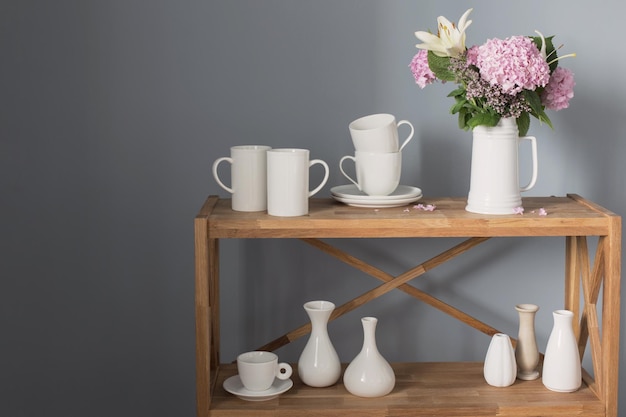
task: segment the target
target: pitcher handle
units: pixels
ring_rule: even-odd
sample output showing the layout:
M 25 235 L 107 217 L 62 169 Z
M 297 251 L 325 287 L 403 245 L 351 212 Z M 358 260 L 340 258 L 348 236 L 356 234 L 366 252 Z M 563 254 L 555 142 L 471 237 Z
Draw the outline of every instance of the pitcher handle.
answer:
M 520 188 L 520 192 L 527 191 L 534 187 L 537 179 L 538 166 L 537 161 L 537 149 L 536 138 L 533 136 L 525 136 L 519 138 L 521 143 L 521 140 L 529 140 L 531 143 L 532 165 L 532 176 L 529 183 L 525 186 Z

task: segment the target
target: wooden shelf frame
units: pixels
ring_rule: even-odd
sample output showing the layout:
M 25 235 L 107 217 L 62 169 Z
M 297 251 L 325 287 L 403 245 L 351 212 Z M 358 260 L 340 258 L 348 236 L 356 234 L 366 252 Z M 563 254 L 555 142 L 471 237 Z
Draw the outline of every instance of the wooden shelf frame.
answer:
M 617 417 L 620 299 L 621 217 L 577 195 L 571 194 L 564 197 L 530 197 L 524 199 L 525 215 L 496 216 L 481 215 L 465 212 L 465 198 L 429 198 L 425 200 L 437 207 L 433 212 L 399 208 L 371 209 L 349 207 L 329 199 L 311 199 L 309 215 L 289 218 L 272 217 L 263 212 L 251 213 L 235 212 L 230 209 L 230 200 L 209 196 L 195 219 L 196 295 L 196 362 L 197 416 L 244 415 L 256 407 L 255 415 L 287 415 L 301 404 L 299 413 L 311 405 L 298 397 L 317 398 L 315 404 L 327 404 L 320 399 L 337 394 L 318 389 L 312 393 L 294 376 L 295 387 L 279 398 L 259 407 L 224 394 L 221 384 L 226 376 L 233 374 L 232 366 L 221 366 L 219 348 L 219 240 L 227 238 L 297 238 L 382 281 L 381 285 L 334 309 L 332 320 L 394 289 L 401 290 L 488 335 L 496 334 L 498 330 L 408 284 L 412 279 L 491 238 L 518 236 L 560 236 L 565 238 L 565 308 L 573 311 L 581 358 L 590 345 L 594 379 L 587 371 L 583 372 L 584 386 L 574 395 L 552 394 L 536 382 L 523 384 L 532 398 L 546 398 L 545 402 L 532 402 L 532 407 L 513 394 L 516 390 L 498 390 L 499 400 L 495 406 L 489 388 L 481 403 L 466 403 L 470 397 L 454 397 L 459 413 L 451 414 L 451 405 L 430 404 L 420 396 L 417 388 L 406 387 L 419 400 L 403 407 L 396 404 L 394 395 L 377 403 L 374 409 L 368 404 L 369 415 L 404 415 L 408 409 L 415 415 L 415 407 L 430 416 L 436 408 L 444 415 L 515 415 L 595 415 Z M 468 238 L 450 249 L 395 277 L 325 242 L 320 238 L 380 238 L 385 237 L 437 238 L 442 237 Z M 339 385 L 343 400 L 330 407 L 322 405 L 324 415 L 338 415 L 362 406 Z M 310 324 L 304 324 L 258 349 L 274 350 L 310 332 Z M 462 383 L 474 386 L 477 392 L 484 392 L 485 384 L 481 377 Z M 587 237 L 598 237 L 592 265 Z M 455 370 L 476 367 L 471 364 L 439 364 Z M 409 373 L 411 381 L 417 377 L 409 371 L 415 364 L 408 364 L 395 371 Z M 454 391 L 454 387 L 445 384 L 439 394 Z M 598 320 L 598 301 L 602 299 L 602 320 Z M 547 211 L 547 216 L 538 215 L 540 207 Z

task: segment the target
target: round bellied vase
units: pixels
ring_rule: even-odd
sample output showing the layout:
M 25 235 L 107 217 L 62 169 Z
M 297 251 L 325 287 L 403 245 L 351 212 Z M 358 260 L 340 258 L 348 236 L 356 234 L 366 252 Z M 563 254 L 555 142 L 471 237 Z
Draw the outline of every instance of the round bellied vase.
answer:
M 488 348 L 484 363 L 484 378 L 488 384 L 497 387 L 506 387 L 512 385 L 515 381 L 517 373 L 517 367 L 515 359 L 515 355 L 509 335 L 501 333 L 495 333 L 492 338 Z
M 335 308 L 334 303 L 327 301 L 311 301 L 304 304 L 304 308 L 310 319 L 312 330 L 308 341 L 304 349 L 299 358 L 298 365 L 298 375 L 304 384 L 314 387 L 326 387 L 335 384 L 339 379 L 341 375 L 341 364 L 337 353 L 328 334 L 327 325 L 331 314 Z
M 380 397 L 389 394 L 393 389 L 395 385 L 395 374 L 392 368 L 385 358 L 381 355 L 377 347 L 375 332 L 378 319 L 374 317 L 365 317 L 361 319 L 364 335 L 362 348 L 358 355 L 352 360 L 346 369 L 343 378 L 344 385 L 348 392 L 356 396 L 363 397 Z

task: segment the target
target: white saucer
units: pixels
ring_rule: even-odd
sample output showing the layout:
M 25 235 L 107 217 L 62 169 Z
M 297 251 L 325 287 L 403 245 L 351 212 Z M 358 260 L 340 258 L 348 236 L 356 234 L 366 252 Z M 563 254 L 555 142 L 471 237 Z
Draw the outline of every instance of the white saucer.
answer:
M 291 379 L 281 380 L 277 378 L 275 379 L 273 384 L 268 390 L 260 391 L 251 391 L 246 389 L 243 385 L 239 376 L 235 375 L 226 379 L 223 384 L 224 389 L 228 392 L 235 395 L 243 400 L 250 401 L 266 401 L 274 398 L 290 389 L 293 385 L 293 381 Z
M 394 192 L 386 196 L 370 196 L 362 192 L 354 185 L 350 184 L 331 188 L 331 193 L 333 198 L 338 201 L 354 207 L 375 208 L 379 208 L 400 207 L 417 201 L 423 197 L 422 192 L 420 188 L 400 185 Z
M 370 196 L 359 190 L 355 184 L 348 184 L 331 188 L 331 194 L 338 197 L 363 200 L 371 201 L 376 200 L 394 200 L 414 197 L 422 195 L 422 191 L 420 188 L 403 185 L 399 185 L 391 194 L 384 196 Z

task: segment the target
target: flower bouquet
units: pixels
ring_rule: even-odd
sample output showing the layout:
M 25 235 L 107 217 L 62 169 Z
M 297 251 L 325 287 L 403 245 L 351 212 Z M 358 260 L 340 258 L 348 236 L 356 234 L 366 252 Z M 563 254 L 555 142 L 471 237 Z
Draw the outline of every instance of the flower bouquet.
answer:
M 557 48 L 553 46 L 553 37 L 544 37 L 540 32 L 536 32 L 538 36 L 514 36 L 504 39 L 490 39 L 481 45 L 465 48 L 466 32 L 472 21 L 467 19 L 472 9 L 468 9 L 456 25 L 441 15 L 438 19 L 438 35 L 418 30 L 414 35 L 423 42 L 415 46 L 421 50 L 413 57 L 410 67 L 416 82 L 421 89 L 437 80 L 456 83 L 458 87 L 449 94 L 456 101 L 451 109 L 451 114 L 458 114 L 459 127 L 466 130 L 479 126 L 496 126 L 501 118 L 516 118 L 520 136 L 524 136 L 528 132 L 531 115 L 553 127 L 545 109 L 560 110 L 569 106 L 569 101 L 573 96 L 574 79 L 572 71 L 558 66 Z

